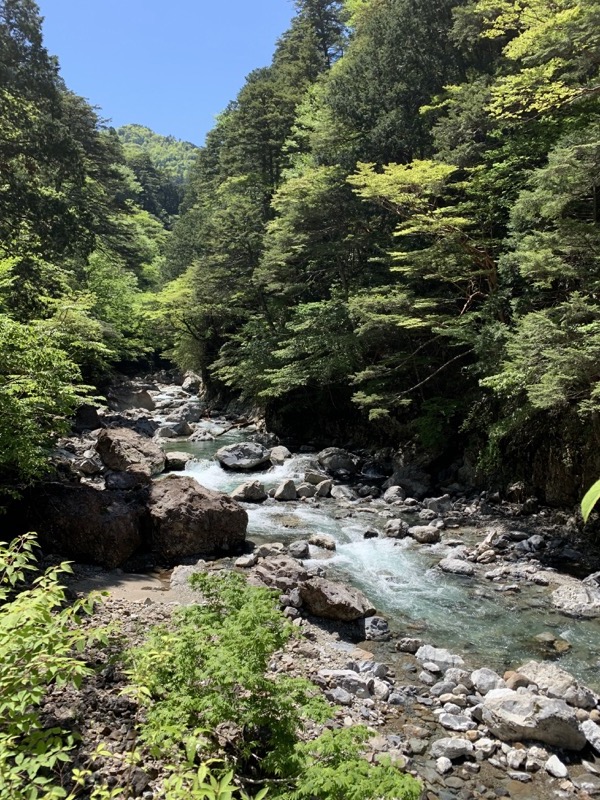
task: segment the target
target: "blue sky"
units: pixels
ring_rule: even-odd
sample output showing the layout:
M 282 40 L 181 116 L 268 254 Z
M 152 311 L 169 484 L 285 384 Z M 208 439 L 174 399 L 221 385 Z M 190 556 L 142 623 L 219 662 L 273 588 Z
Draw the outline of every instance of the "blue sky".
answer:
M 201 144 L 215 117 L 236 95 L 250 70 L 270 63 L 276 40 L 288 26 L 294 10 L 290 0 L 38 0 L 44 23 L 44 36 L 47 49 L 59 58 L 62 75 L 68 87 L 101 108 L 101 116 L 111 119 L 114 126 L 133 122 L 146 125 L 158 132 Z

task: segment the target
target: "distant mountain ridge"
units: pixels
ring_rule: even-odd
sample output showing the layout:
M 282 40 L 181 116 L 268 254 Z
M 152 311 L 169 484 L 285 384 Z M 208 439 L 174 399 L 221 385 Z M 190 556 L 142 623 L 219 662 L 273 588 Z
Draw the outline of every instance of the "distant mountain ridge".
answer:
M 124 145 L 127 155 L 133 155 L 137 150 L 147 154 L 156 168 L 163 170 L 178 184 L 184 184 L 192 164 L 196 158 L 199 148 L 192 143 L 178 139 L 171 135 L 165 136 L 158 134 L 145 126 L 137 124 L 128 124 L 117 129 L 117 133 Z

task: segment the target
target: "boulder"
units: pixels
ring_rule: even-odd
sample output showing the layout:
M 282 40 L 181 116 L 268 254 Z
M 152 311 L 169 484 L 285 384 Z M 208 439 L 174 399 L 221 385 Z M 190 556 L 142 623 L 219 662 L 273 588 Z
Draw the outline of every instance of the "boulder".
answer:
M 360 590 L 332 581 L 322 578 L 314 578 L 301 584 L 300 589 L 301 598 L 306 609 L 315 616 L 343 621 L 350 621 L 374 615 L 375 609 L 364 594 Z
M 73 425 L 73 429 L 77 434 L 86 431 L 94 430 L 105 427 L 101 419 L 95 406 L 88 404 L 84 404 L 79 406 L 75 414 Z
M 408 535 L 416 541 L 423 544 L 430 544 L 440 542 L 440 532 L 438 528 L 431 526 L 413 526 L 408 529 Z
M 403 520 L 398 518 L 396 519 L 392 519 L 387 522 L 384 529 L 385 536 L 389 538 L 402 538 L 407 537 L 410 525 Z
M 288 549 L 288 554 L 292 557 L 296 559 L 306 559 L 310 557 L 309 546 L 307 541 L 303 540 L 299 540 L 293 542 L 289 544 Z
M 332 535 L 324 534 L 313 534 L 309 537 L 308 544 L 324 549 L 332 551 L 336 551 L 336 544 L 335 540 Z
M 125 472 L 137 477 L 139 483 L 149 483 L 152 476 L 160 474 L 165 468 L 165 454 L 157 444 L 132 430 L 125 428 L 109 428 L 101 430 L 96 443 L 96 449 L 104 465 L 111 470 L 118 472 Z
M 224 468 L 239 471 L 252 470 L 266 463 L 270 460 L 269 450 L 258 443 L 250 442 L 243 442 L 222 447 L 216 452 L 215 457 Z
M 150 538 L 152 551 L 159 558 L 168 560 L 198 554 L 209 555 L 235 552 L 244 544 L 248 519 L 246 511 L 227 495 L 212 491 L 201 486 L 191 478 L 169 475 L 165 479 L 154 482 L 151 488 L 148 501 Z
M 600 752 L 600 726 L 590 719 L 581 723 L 581 729 L 586 739 L 599 754 Z
M 284 446 L 278 445 L 280 446 L 273 447 L 270 452 L 270 459 L 272 464 L 276 465 L 280 465 L 284 463 L 288 459 L 292 457 L 291 452 Z
M 406 497 L 406 492 L 402 487 L 398 486 L 392 486 L 385 491 L 383 495 L 383 500 L 388 503 L 392 503 L 402 501 L 404 501 Z
M 437 648 L 430 645 L 423 645 L 416 651 L 416 658 L 422 663 L 431 662 L 436 665 L 443 672 L 454 667 L 462 667 L 464 663 L 463 659 L 459 656 L 451 653 L 447 650 L 442 648 Z
M 597 699 L 593 692 L 585 687 L 579 685 L 575 678 L 568 672 L 562 669 L 554 663 L 531 661 L 518 668 L 518 673 L 524 676 L 530 682 L 536 684 L 541 691 L 549 697 L 562 699 L 570 705 L 586 709 L 595 708 Z
M 280 484 L 275 491 L 274 498 L 279 501 L 292 501 L 297 499 L 297 491 L 293 480 L 289 479 Z
M 152 397 L 146 389 L 138 389 L 125 386 L 113 388 L 108 396 L 108 403 L 110 408 L 117 411 L 125 411 L 131 409 L 142 409 L 150 411 L 155 410 L 156 405 Z
M 236 502 L 248 502 L 257 503 L 262 502 L 268 498 L 263 484 L 257 480 L 255 481 L 249 481 L 242 484 L 232 491 L 230 495 Z
M 459 575 L 470 576 L 474 575 L 475 569 L 471 563 L 460 559 L 449 556 L 441 560 L 438 565 L 441 570 L 445 572 Z
M 332 491 L 333 485 L 333 480 L 327 479 L 322 481 L 316 485 L 315 497 L 329 497 Z
M 470 677 L 472 685 L 481 695 L 485 695 L 492 690 L 505 687 L 505 681 L 494 671 L 487 668 L 481 668 L 471 673 Z
M 348 486 L 338 485 L 333 485 L 330 491 L 331 496 L 335 499 L 339 500 L 343 500 L 352 501 L 357 499 L 357 495 L 352 488 Z
M 297 489 L 297 494 L 298 498 L 311 498 L 316 495 L 317 487 L 312 484 L 306 483 L 301 483 Z
M 567 749 L 580 750 L 585 746 L 586 738 L 580 729 L 576 713 L 562 700 L 540 696 L 526 689 L 516 691 L 506 688 L 491 690 L 485 697 L 481 709 L 482 721 L 496 737 L 504 741 L 513 741 L 532 740 Z
M 308 578 L 308 572 L 298 560 L 282 555 L 268 558 L 261 562 L 257 568 L 253 571 L 253 580 L 261 585 L 280 590 L 287 593 L 292 591 L 300 584 Z
M 343 689 L 351 694 L 361 698 L 369 698 L 372 690 L 374 681 L 372 677 L 363 676 L 352 670 L 332 669 L 323 669 L 318 672 L 318 676 L 332 685 Z
M 192 372 L 186 372 L 184 379 L 180 387 L 185 391 L 191 394 L 197 394 L 200 390 L 202 386 L 202 381 L 201 377 L 196 374 Z
M 577 616 L 590 618 L 600 616 L 600 589 L 581 583 L 573 584 L 569 583 L 558 587 L 552 594 L 552 601 L 555 607 L 567 615 L 577 617 Z
M 35 525 L 40 532 L 40 542 L 47 551 L 63 554 L 78 561 L 98 564 L 109 569 L 120 566 L 139 549 L 142 543 L 141 522 L 144 511 L 143 503 L 138 493 L 102 490 L 82 485 L 49 484 L 37 493 L 31 507 L 34 513 Z
M 344 471 L 350 474 L 355 474 L 358 470 L 358 465 L 359 461 L 358 457 L 343 449 L 334 447 L 330 447 L 320 452 L 317 457 L 319 464 L 325 469 L 330 472 Z
M 377 616 L 371 616 L 365 618 L 362 624 L 363 625 L 364 633 L 363 633 L 365 640 L 380 641 L 389 641 L 391 637 L 391 632 L 388 623 L 383 617 Z
M 423 501 L 423 507 L 433 511 L 437 514 L 442 514 L 451 510 L 452 506 L 452 500 L 448 494 L 443 495 L 443 496 L 435 498 L 428 498 Z
M 165 469 L 171 471 L 181 471 L 185 470 L 186 465 L 193 457 L 188 453 L 174 451 L 165 453 Z
M 304 472 L 304 482 L 312 484 L 317 486 L 323 482 L 323 481 L 328 480 L 328 476 L 326 474 L 312 470 Z
M 451 738 L 449 737 L 440 739 L 434 742 L 431 747 L 431 754 L 433 758 L 447 758 L 452 761 L 468 755 L 473 752 L 473 743 L 467 739 L 461 738 Z

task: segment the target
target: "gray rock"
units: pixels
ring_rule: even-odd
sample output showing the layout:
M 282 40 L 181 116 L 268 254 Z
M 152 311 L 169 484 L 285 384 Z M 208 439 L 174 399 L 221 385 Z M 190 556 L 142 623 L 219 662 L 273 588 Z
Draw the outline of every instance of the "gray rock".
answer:
M 453 667 L 462 667 L 465 663 L 460 656 L 452 654 L 447 650 L 442 648 L 436 648 L 430 645 L 423 645 L 416 651 L 416 658 L 422 663 L 430 661 L 436 664 L 440 670 L 445 671 Z
M 406 492 L 402 487 L 398 486 L 392 486 L 384 492 L 383 496 L 383 500 L 388 503 L 401 502 L 406 498 Z
M 357 499 L 356 493 L 348 486 L 340 485 L 336 485 L 331 487 L 330 493 L 333 498 L 339 500 L 343 500 L 352 501 Z
M 330 480 L 326 474 L 312 470 L 309 470 L 304 473 L 304 481 L 313 485 L 317 486 L 326 480 Z
M 411 526 L 408 531 L 408 535 L 416 541 L 423 544 L 430 544 L 440 542 L 440 532 L 438 528 L 431 526 Z
M 590 709 L 596 706 L 597 698 L 592 691 L 580 685 L 572 675 L 555 664 L 547 662 L 530 661 L 518 668 L 517 672 L 524 676 L 532 683 L 536 684 L 546 696 L 565 700 L 568 704 L 581 708 Z
M 443 514 L 451 510 L 452 506 L 452 500 L 448 494 L 442 496 L 437 498 L 428 498 L 422 501 L 424 508 L 431 510 L 439 514 Z
M 326 681 L 336 687 L 340 687 L 351 694 L 360 698 L 369 698 L 371 695 L 371 690 L 373 686 L 373 678 L 363 676 L 351 670 L 323 669 L 318 672 L 318 676 Z
M 270 457 L 271 463 L 275 465 L 279 465 L 283 464 L 286 460 L 291 458 L 292 456 L 291 452 L 285 446 L 279 445 L 280 446 L 273 447 L 270 452 Z
M 593 720 L 587 720 L 581 723 L 580 727 L 586 739 L 599 754 L 600 752 L 600 727 Z
M 329 497 L 332 491 L 333 485 L 333 480 L 327 479 L 322 481 L 316 485 L 315 497 Z
M 183 452 L 172 451 L 165 453 L 165 469 L 169 471 L 183 471 L 188 463 L 192 458 L 191 454 Z
M 364 636 L 366 640 L 381 641 L 388 641 L 391 637 L 391 633 L 387 622 L 383 617 L 375 616 L 364 618 Z
M 447 737 L 435 741 L 431 746 L 431 754 L 434 759 L 441 758 L 447 758 L 453 761 L 473 753 L 473 744 L 467 739 L 461 738 Z
M 435 677 L 429 672 L 424 670 L 419 673 L 418 679 L 423 683 L 429 686 L 433 686 L 436 681 Z
M 304 581 L 308 579 L 308 573 L 301 563 L 294 559 L 283 555 L 279 555 L 263 559 L 252 573 L 252 579 L 257 580 L 263 585 L 272 588 L 277 589 L 288 594 L 291 600 L 293 591 Z
M 438 718 L 440 725 L 447 729 L 459 732 L 464 732 L 475 729 L 478 726 L 469 717 L 462 715 L 447 713 L 441 713 Z
M 352 704 L 353 695 L 340 686 L 337 686 L 326 692 L 325 695 L 330 702 L 340 705 L 347 706 L 353 705 Z
M 564 701 L 541 696 L 524 689 L 517 691 L 504 688 L 490 691 L 484 699 L 482 706 L 482 721 L 496 737 L 504 741 L 517 741 L 529 739 L 568 749 L 579 750 L 585 745 L 585 735 L 580 731 L 577 718 L 574 712 Z
M 233 470 L 242 471 L 254 469 L 264 464 L 270 460 L 270 451 L 258 443 L 252 442 L 243 442 L 222 447 L 216 452 L 215 457 L 223 467 Z
M 324 534 L 312 534 L 309 538 L 308 543 L 314 546 L 331 551 L 336 551 L 336 544 L 335 540 L 332 535 Z
M 401 638 L 396 644 L 396 650 L 401 652 L 405 652 L 415 654 L 423 644 L 421 640 L 416 638 Z
M 302 560 L 308 558 L 310 554 L 308 542 L 304 540 L 299 540 L 289 544 L 287 549 L 290 556 L 294 558 Z
M 474 566 L 470 563 L 461 559 L 455 558 L 449 556 L 440 561 L 438 565 L 441 570 L 445 572 L 459 575 L 470 576 L 474 575 L 475 570 Z
M 578 616 L 591 618 L 600 616 L 600 589 L 590 585 L 586 585 L 582 583 L 576 584 L 564 584 L 553 591 L 552 596 L 552 601 L 555 607 L 567 615 L 576 617 Z
M 303 483 L 298 486 L 297 491 L 297 496 L 300 498 L 310 498 L 315 496 L 317 491 L 317 487 L 309 483 Z
M 409 524 L 399 518 L 397 519 L 392 519 L 387 522 L 384 529 L 385 536 L 389 538 L 403 538 L 408 535 L 409 529 Z
M 320 452 L 317 457 L 319 464 L 326 470 L 331 472 L 344 471 L 350 474 L 355 474 L 358 470 L 358 465 L 359 461 L 358 457 L 341 448 L 331 447 Z
M 375 609 L 366 597 L 360 590 L 332 581 L 322 578 L 314 578 L 307 581 L 300 586 L 300 594 L 305 608 L 314 616 L 345 621 L 350 621 L 374 615 Z
M 593 774 L 586 774 L 571 778 L 576 788 L 586 792 L 592 796 L 596 796 L 600 794 L 600 776 Z
M 274 498 L 279 501 L 292 501 L 297 499 L 297 494 L 295 485 L 293 480 L 289 479 L 280 484 L 275 491 Z
M 445 671 L 444 677 L 444 681 L 453 682 L 456 686 L 461 684 L 468 689 L 472 689 L 473 686 L 470 673 L 463 669 L 456 667 L 451 667 Z
M 251 554 L 246 554 L 238 557 L 234 563 L 235 566 L 241 568 L 250 568 L 255 566 L 258 560 L 257 555 L 253 553 Z
M 473 686 L 481 695 L 485 695 L 490 691 L 500 688 L 504 688 L 506 684 L 502 678 L 497 673 L 490 669 L 482 668 L 471 673 L 471 681 Z
M 248 502 L 257 503 L 262 502 L 267 499 L 267 494 L 263 485 L 259 480 L 245 482 L 237 487 L 230 494 L 231 497 L 238 502 Z

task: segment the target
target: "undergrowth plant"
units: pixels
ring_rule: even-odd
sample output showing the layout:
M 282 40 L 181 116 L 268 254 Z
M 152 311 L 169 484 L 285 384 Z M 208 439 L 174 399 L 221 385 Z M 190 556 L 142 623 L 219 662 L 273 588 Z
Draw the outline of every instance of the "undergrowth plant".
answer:
M 315 686 L 308 681 L 268 671 L 273 654 L 287 643 L 294 630 L 278 608 L 274 591 L 249 586 L 244 577 L 235 573 L 201 574 L 194 575 L 190 583 L 202 593 L 202 603 L 176 611 L 170 625 L 154 628 L 144 645 L 131 654 L 131 672 L 139 699 L 146 705 L 146 720 L 140 734 L 156 755 L 169 756 L 174 760 L 171 778 L 166 782 L 164 797 L 174 800 L 186 798 L 214 799 L 247 798 L 241 788 L 251 791 L 261 788 L 256 798 L 267 796 L 284 800 L 370 800 L 417 800 L 423 787 L 390 763 L 372 766 L 361 755 L 368 732 L 366 728 L 327 732 L 312 742 L 304 743 L 306 719 L 324 722 L 331 716 L 331 709 Z M 221 770 L 214 768 L 208 783 L 206 770 L 214 758 L 222 761 Z
M 97 641 L 101 636 L 100 632 L 88 633 L 79 626 L 81 616 L 92 611 L 94 599 L 90 597 L 65 606 L 65 591 L 60 582 L 60 575 L 71 571 L 67 563 L 52 567 L 36 577 L 35 550 L 37 542 L 35 534 L 27 534 L 8 544 L 0 544 L 0 800 L 54 800 L 67 797 L 67 790 L 61 785 L 60 774 L 65 772 L 75 741 L 73 734 L 58 727 L 46 727 L 41 715 L 41 705 L 50 686 L 70 684 L 78 687 L 91 670 L 78 655 L 93 638 Z

